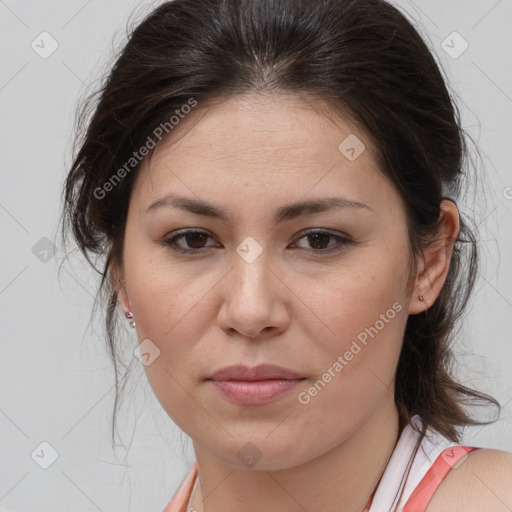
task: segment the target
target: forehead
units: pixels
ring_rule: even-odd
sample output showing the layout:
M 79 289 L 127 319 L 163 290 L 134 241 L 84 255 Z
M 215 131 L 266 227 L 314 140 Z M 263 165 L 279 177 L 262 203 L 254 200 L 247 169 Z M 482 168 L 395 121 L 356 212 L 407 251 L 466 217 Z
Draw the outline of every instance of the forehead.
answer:
M 203 198 L 213 195 L 229 202 L 245 194 L 251 197 L 272 196 L 297 200 L 311 193 L 324 194 L 336 190 L 355 197 L 368 195 L 368 187 L 378 190 L 381 199 L 385 198 L 383 187 L 392 188 L 392 184 L 378 169 L 372 142 L 369 136 L 349 118 L 334 113 L 327 104 L 320 101 L 286 94 L 274 94 L 269 96 L 247 95 L 198 106 L 180 122 L 176 130 L 158 144 L 151 159 L 143 162 L 136 182 L 134 196 L 147 206 L 166 192 L 179 191 Z
M 339 158 L 339 144 L 350 135 L 355 135 L 364 142 L 369 151 L 373 152 L 372 140 L 346 115 L 335 114 L 330 106 L 319 99 L 282 93 L 274 93 L 266 96 L 251 94 L 220 100 L 214 100 L 204 105 L 199 104 L 180 124 L 177 133 L 173 133 L 157 147 L 155 158 L 178 153 L 195 158 L 208 157 L 220 162 L 231 162 L 250 159 L 254 156 L 265 158 L 278 164 L 280 160 L 286 158 L 286 164 L 294 160 L 300 163 L 305 156 L 310 161 L 323 162 L 334 157 Z M 257 166 L 259 160 L 253 160 L 250 166 Z

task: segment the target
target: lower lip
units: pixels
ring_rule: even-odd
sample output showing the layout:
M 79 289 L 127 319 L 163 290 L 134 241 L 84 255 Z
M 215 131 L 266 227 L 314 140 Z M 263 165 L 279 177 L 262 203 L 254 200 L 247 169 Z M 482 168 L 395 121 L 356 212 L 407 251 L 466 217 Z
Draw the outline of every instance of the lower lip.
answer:
M 268 403 L 277 399 L 287 393 L 301 383 L 305 379 L 283 380 L 273 379 L 275 380 L 249 381 L 217 381 L 211 380 L 212 384 L 226 397 L 231 401 L 240 405 L 259 405 Z

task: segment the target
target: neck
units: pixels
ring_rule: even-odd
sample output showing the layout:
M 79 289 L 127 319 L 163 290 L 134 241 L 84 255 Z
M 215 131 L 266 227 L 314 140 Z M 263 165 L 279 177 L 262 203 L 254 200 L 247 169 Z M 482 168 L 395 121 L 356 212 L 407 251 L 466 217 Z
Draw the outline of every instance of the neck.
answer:
M 376 488 L 393 452 L 401 432 L 398 411 L 393 407 L 383 407 L 362 424 L 357 426 L 352 434 L 327 452 L 300 465 L 273 470 L 256 470 L 257 464 L 252 469 L 238 468 L 221 460 L 201 444 L 194 442 L 194 448 L 198 464 L 198 476 L 187 510 L 202 512 L 222 512 L 234 510 L 243 510 L 247 512 L 259 512 L 267 510 L 279 510 L 283 512 L 337 512 L 341 510 L 348 512 L 362 512 Z

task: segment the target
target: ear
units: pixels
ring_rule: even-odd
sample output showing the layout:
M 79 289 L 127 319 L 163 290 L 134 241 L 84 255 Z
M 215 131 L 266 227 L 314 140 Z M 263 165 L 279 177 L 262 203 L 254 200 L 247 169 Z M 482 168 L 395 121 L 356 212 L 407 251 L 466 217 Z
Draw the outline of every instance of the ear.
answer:
M 112 264 L 109 270 L 109 280 L 112 287 L 116 291 L 118 303 L 119 303 L 125 312 L 131 311 L 130 302 L 127 295 L 123 273 L 122 269 L 119 269 L 117 265 Z
M 455 203 L 449 200 L 442 200 L 441 205 L 440 222 L 438 234 L 435 238 L 424 250 L 424 258 L 421 259 L 416 278 L 415 287 L 409 305 L 409 314 L 415 314 L 423 312 L 431 306 L 437 298 L 445 282 L 449 269 L 454 245 L 460 233 L 460 225 L 459 212 Z M 425 299 L 422 301 L 418 298 L 421 296 Z

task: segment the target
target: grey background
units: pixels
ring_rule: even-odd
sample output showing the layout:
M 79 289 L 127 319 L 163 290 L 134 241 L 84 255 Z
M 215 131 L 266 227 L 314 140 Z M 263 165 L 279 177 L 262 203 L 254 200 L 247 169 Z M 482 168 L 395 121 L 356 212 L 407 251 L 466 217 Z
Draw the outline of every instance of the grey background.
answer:
M 132 380 L 119 424 L 122 445 L 112 449 L 110 437 L 113 376 L 103 345 L 101 316 L 87 329 L 98 278 L 77 256 L 56 276 L 63 254 L 57 234 L 62 181 L 70 163 L 74 112 L 78 100 L 93 87 L 124 40 L 126 23 L 135 6 L 144 14 L 157 4 L 115 0 L 22 1 L 0 0 L 0 43 L 2 47 L 0 78 L 0 173 L 0 222 L 3 240 L 0 255 L 0 311 L 3 333 L 0 362 L 0 506 L 9 511 L 160 511 L 168 501 L 194 458 L 190 442 L 163 412 L 150 391 L 141 367 Z M 512 314 L 511 254 L 512 175 L 510 157 L 512 102 L 511 40 L 512 0 L 432 0 L 395 2 L 407 11 L 438 56 L 453 89 L 457 94 L 465 128 L 480 146 L 479 174 L 484 177 L 460 207 L 475 218 L 481 232 L 483 265 L 472 304 L 457 347 L 464 382 L 493 395 L 504 405 L 501 421 L 489 426 L 466 430 L 465 443 L 512 451 L 512 346 L 508 321 Z M 39 35 L 46 30 L 59 45 L 53 54 L 44 59 L 32 47 L 33 40 L 39 52 L 51 50 L 51 39 Z M 59 455 L 47 470 L 39 465 L 50 462 L 51 450 L 40 443 L 48 442 Z M 461 56 L 463 41 L 452 35 L 456 30 L 470 46 Z M 133 333 L 126 331 L 127 340 L 134 346 Z M 58 246 L 52 255 L 50 239 Z M 452 57 L 442 47 L 451 46 Z

